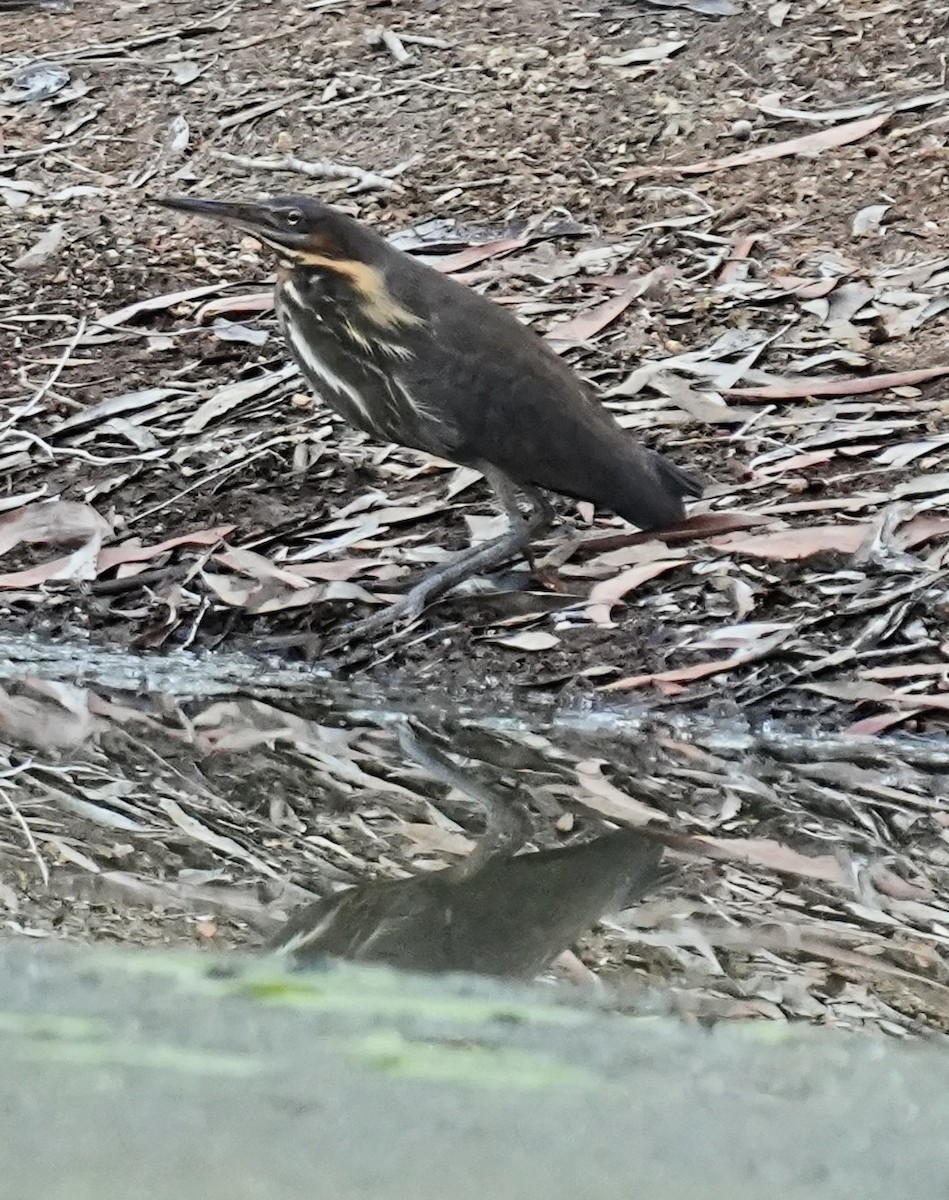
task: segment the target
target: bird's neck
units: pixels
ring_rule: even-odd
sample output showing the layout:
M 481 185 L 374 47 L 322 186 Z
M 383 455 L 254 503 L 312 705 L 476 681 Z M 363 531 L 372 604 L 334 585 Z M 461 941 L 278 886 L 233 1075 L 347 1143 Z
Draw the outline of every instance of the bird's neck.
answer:
M 363 320 L 381 330 L 392 330 L 421 323 L 421 318 L 399 301 L 388 286 L 384 273 L 377 267 L 359 260 L 334 258 L 311 252 L 307 252 L 280 262 L 278 273 L 278 290 L 286 290 L 291 297 L 296 296 L 309 303 L 319 294 L 327 299 L 340 302 L 354 301 Z

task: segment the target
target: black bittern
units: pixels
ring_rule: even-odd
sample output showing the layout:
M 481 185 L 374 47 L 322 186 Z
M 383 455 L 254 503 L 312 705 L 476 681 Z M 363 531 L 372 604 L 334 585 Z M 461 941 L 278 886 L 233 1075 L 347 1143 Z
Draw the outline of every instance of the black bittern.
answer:
M 605 914 L 629 906 L 663 878 L 663 845 L 642 830 L 620 829 L 582 844 L 560 849 L 517 854 L 530 834 L 528 815 L 514 797 L 489 786 L 451 761 L 427 736 L 407 727 L 400 732 L 401 747 L 436 779 L 476 800 L 484 811 L 487 829 L 474 850 L 460 864 L 407 878 L 379 880 L 351 887 L 306 905 L 294 913 L 268 944 L 270 949 L 303 965 L 329 957 L 378 962 L 426 973 L 458 971 L 527 978 L 537 974 Z
M 555 351 L 502 307 L 396 248 L 353 218 L 309 197 L 293 195 L 257 202 L 226 202 L 185 197 L 158 200 L 163 206 L 235 226 L 276 251 L 279 267 L 274 299 L 282 331 L 299 368 L 311 387 L 350 423 L 380 441 L 397 443 L 477 469 L 492 487 L 511 523 L 507 533 L 439 565 L 385 612 L 362 625 L 362 633 L 418 616 L 427 602 L 479 571 L 491 570 L 528 551 L 531 540 L 552 524 L 552 509 L 538 488 L 605 507 L 644 530 L 661 530 L 684 518 L 684 497 L 701 495 L 701 487 L 665 457 L 636 443 Z M 518 509 L 518 489 L 531 506 L 526 520 Z

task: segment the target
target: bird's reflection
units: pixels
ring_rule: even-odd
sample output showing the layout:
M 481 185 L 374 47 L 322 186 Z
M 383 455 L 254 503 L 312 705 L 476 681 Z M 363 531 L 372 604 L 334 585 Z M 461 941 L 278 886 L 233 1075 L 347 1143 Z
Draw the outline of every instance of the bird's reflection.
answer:
M 460 971 L 507 977 L 531 977 L 541 971 L 603 915 L 629 906 L 659 879 L 662 845 L 641 832 L 622 829 L 569 848 L 516 854 L 528 835 L 527 815 L 507 797 L 453 764 L 424 730 L 405 728 L 399 736 L 404 750 L 442 782 L 461 789 L 484 806 L 488 827 L 477 848 L 459 865 L 405 879 L 376 881 L 356 886 L 309 904 L 294 913 L 270 943 L 270 948 L 303 964 L 326 956 L 378 962 L 427 973 Z

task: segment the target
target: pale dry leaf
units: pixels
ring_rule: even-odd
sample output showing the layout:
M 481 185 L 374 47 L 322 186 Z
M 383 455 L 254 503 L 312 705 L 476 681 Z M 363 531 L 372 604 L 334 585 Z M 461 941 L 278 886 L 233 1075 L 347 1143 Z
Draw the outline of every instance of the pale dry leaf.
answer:
M 483 479 L 482 474 L 474 468 L 468 467 L 457 467 L 452 475 L 445 490 L 446 499 L 453 499 L 460 494 Z
M 641 166 L 623 173 L 625 179 L 638 179 L 658 175 L 686 175 L 710 173 L 742 166 L 752 165 L 778 158 L 796 155 L 815 155 L 827 149 L 836 148 L 860 140 L 879 129 L 891 117 L 889 111 L 861 120 L 838 125 L 825 130 L 784 141 L 758 146 L 750 150 L 719 158 L 708 159 L 694 164 Z
M 894 498 L 931 495 L 932 493 L 949 491 L 949 471 L 939 473 L 928 473 L 895 485 L 891 493 Z
M 509 523 L 507 518 L 503 513 L 491 515 L 465 513 L 464 519 L 469 531 L 469 537 L 472 544 L 476 544 L 490 541 L 506 532 Z
M 185 86 L 195 80 L 203 72 L 199 64 L 192 59 L 181 59 L 167 64 L 170 75 L 174 82 L 180 86 Z
M 769 93 L 752 102 L 760 111 L 783 120 L 829 123 L 854 120 L 874 115 L 888 106 L 886 101 L 872 102 L 835 109 L 824 109 L 808 110 L 783 106 L 780 102 L 780 93 Z M 788 10 L 791 5 L 783 4 L 774 6 Z
M 274 292 L 271 290 L 232 296 L 219 297 L 206 303 L 199 308 L 194 317 L 195 323 L 200 324 L 210 318 L 233 313 L 263 313 L 274 309 Z
M 220 341 L 241 343 L 256 346 L 263 346 L 269 339 L 269 333 L 265 330 L 251 327 L 242 323 L 232 321 L 224 317 L 217 317 L 212 324 L 212 332 Z
M 423 519 L 428 516 L 445 511 L 450 507 L 447 503 L 439 501 L 414 505 L 395 505 L 371 510 L 371 516 L 385 525 L 408 523 Z
M 552 633 L 545 631 L 524 631 L 519 633 L 502 637 L 487 639 L 493 643 L 512 649 L 530 652 L 537 652 L 550 649 L 560 644 L 561 639 Z
M 814 396 L 844 396 L 864 394 L 888 390 L 895 387 L 915 384 L 944 376 L 949 374 L 949 366 L 914 369 L 871 376 L 842 379 L 827 379 L 815 378 L 803 381 L 787 381 L 766 386 L 723 389 L 723 395 L 740 399 L 753 399 L 774 400 L 804 398 Z
M 669 819 L 665 813 L 630 796 L 617 787 L 603 774 L 604 759 L 579 760 L 575 765 L 578 782 L 587 796 L 583 800 L 584 805 L 608 819 L 635 825 L 644 825 L 651 821 L 667 823 Z
M 38 269 L 46 264 L 58 251 L 66 234 L 63 224 L 55 224 L 50 226 L 38 240 L 33 245 L 10 264 L 13 269 L 23 271 L 30 271 Z
M 15 509 L 20 509 L 32 504 L 36 501 L 42 500 L 47 493 L 47 489 L 45 486 L 28 493 L 11 494 L 0 498 L 0 513 L 5 513 Z
M 272 878 L 279 878 L 278 874 L 265 862 L 253 855 L 233 839 L 216 833 L 201 821 L 186 812 L 176 801 L 169 797 L 162 797 L 159 802 L 159 806 L 181 830 L 193 839 L 228 857 L 234 857 L 246 862 L 256 870 Z
M 247 549 L 239 548 L 231 548 L 212 556 L 213 561 L 240 573 L 247 575 L 259 581 L 272 580 L 285 584 L 291 588 L 299 589 L 311 586 L 309 580 L 297 573 L 277 566 L 265 557 Z
M 145 299 L 120 308 L 95 319 L 94 326 L 101 328 L 114 328 L 128 323 L 143 313 L 163 310 L 174 307 L 181 303 L 225 290 L 229 285 L 224 282 L 196 287 Z
M 34 785 L 55 799 L 57 805 L 67 811 L 75 814 L 84 820 L 91 821 L 108 829 L 140 834 L 148 831 L 148 824 L 130 817 L 127 813 L 76 795 L 73 791 L 57 787 L 48 780 L 41 777 L 32 779 Z
M 850 525 L 797 527 L 768 533 L 748 535 L 741 533 L 711 539 L 711 545 L 718 549 L 749 556 L 780 561 L 787 561 L 805 558 L 821 553 L 832 552 L 855 554 L 873 527 L 868 522 Z
M 777 622 L 741 622 L 711 630 L 698 640 L 690 641 L 690 648 L 699 649 L 739 649 L 756 643 L 764 637 L 782 630 L 790 631 L 795 628 L 792 624 Z
M 257 579 L 250 583 L 242 583 L 233 576 L 203 571 L 202 578 L 215 595 L 224 603 L 231 607 L 240 608 L 255 614 L 284 611 L 309 605 L 329 598 L 327 585 L 321 584 L 305 586 L 280 584 L 275 580 L 262 581 Z M 336 598 L 364 600 L 371 602 L 377 600 L 355 585 L 339 583 L 331 586 L 350 589 L 350 593 Z
M 655 541 L 638 542 L 616 548 L 590 558 L 587 565 L 593 568 L 613 570 L 655 563 L 661 559 L 685 561 L 685 551 L 671 552 L 665 542 Z M 586 547 L 594 543 L 585 543 Z
M 59 435 L 71 430 L 85 429 L 105 420 L 153 407 L 161 401 L 182 394 L 179 389 L 170 387 L 156 387 L 109 397 L 108 399 L 74 414 L 55 426 L 55 432 Z
M 61 544 L 87 540 L 95 535 L 105 536 L 111 533 L 111 525 L 90 505 L 75 501 L 58 500 L 27 505 L 0 517 L 0 556 L 21 543 Z
M 902 550 L 911 549 L 933 538 L 942 538 L 949 535 L 949 516 L 941 516 L 934 513 L 922 513 L 910 519 L 899 530 L 895 539 L 896 545 Z
M 444 273 L 454 273 L 468 269 L 484 261 L 510 254 L 514 250 L 525 248 L 528 244 L 528 239 L 510 238 L 472 246 L 452 254 L 440 255 L 422 255 L 416 256 L 428 265 Z
M 102 871 L 99 865 L 92 859 L 73 846 L 52 835 L 47 834 L 44 839 L 45 845 L 55 851 L 60 863 L 71 863 L 92 874 L 97 875 Z
M 691 682 L 727 671 L 768 656 L 771 652 L 788 639 L 794 629 L 784 629 L 753 642 L 745 649 L 725 659 L 697 663 L 685 667 L 627 677 L 605 685 L 603 691 L 621 691 L 630 690 L 649 684 L 679 684 Z
M 98 558 L 98 570 L 102 572 L 120 565 L 147 562 L 175 548 L 182 546 L 212 546 L 222 541 L 236 529 L 236 525 L 223 525 L 217 527 L 178 536 L 150 546 L 144 546 L 133 540 L 100 551 Z
M 321 563 L 301 563 L 295 567 L 294 573 L 307 580 L 319 580 L 329 582 L 350 580 L 356 575 L 368 573 L 374 568 L 384 566 L 384 559 L 362 558 L 344 559 Z
M 681 41 L 669 41 L 637 47 L 613 56 L 603 56 L 594 60 L 597 65 L 618 67 L 622 67 L 636 64 L 654 62 L 669 57 L 685 46 L 687 42 Z
M 909 663 L 887 666 L 862 668 L 858 673 L 861 678 L 878 680 L 910 678 L 928 676 L 943 676 L 949 682 L 949 660 L 939 663 Z
M 903 709 L 925 710 L 929 709 L 949 712 L 949 693 L 939 693 L 903 692 L 888 688 L 868 680 L 825 684 L 813 683 L 800 685 L 805 690 L 856 703 L 868 702 L 891 705 Z
M 695 421 L 710 424 L 737 424 L 751 416 L 753 409 L 743 410 L 727 405 L 720 393 L 715 391 L 699 390 L 692 387 L 682 378 L 670 372 L 660 372 L 651 379 L 649 386 L 666 397 L 677 407 L 686 413 Z
M 757 478 L 771 478 L 779 476 L 791 471 L 799 471 L 831 461 L 835 456 L 835 451 L 830 449 L 795 455 L 761 466 L 751 464 Z
M 866 206 L 857 212 L 852 222 L 851 231 L 853 237 L 868 237 L 880 235 L 883 219 L 892 205 L 886 204 Z
M 732 16 L 735 12 L 735 6 L 731 0 L 646 0 L 646 2 L 658 7 L 680 9 L 685 9 L 701 15 L 718 16 Z
M 9 913 L 15 914 L 19 911 L 20 903 L 16 893 L 8 884 L 0 880 L 0 906 Z
M 785 845 L 766 838 L 719 838 L 696 834 L 692 840 L 710 849 L 712 857 L 747 862 L 774 871 L 841 885 L 847 884 L 849 879 L 842 863 L 833 855 L 812 856 L 803 854 Z
M 623 313 L 639 293 L 635 286 L 627 289 L 618 295 L 564 323 L 555 325 L 548 330 L 544 337 L 549 341 L 575 344 L 587 342 Z
M 181 428 L 183 433 L 199 433 L 212 421 L 251 399 L 268 393 L 298 373 L 294 364 L 289 363 L 281 369 L 245 380 L 239 380 L 222 388 L 200 404 L 198 408 L 183 422 Z
M 0 727 L 6 739 L 18 745 L 42 750 L 75 748 L 85 743 L 104 724 L 86 708 L 77 712 L 65 708 L 57 703 L 28 696 L 11 694 L 0 688 Z
M 33 567 L 0 576 L 0 588 L 9 589 L 19 589 L 36 587 L 53 582 L 75 582 L 91 580 L 97 578 L 97 566 L 98 542 L 91 541 L 69 555 L 51 560 Z
M 612 609 L 631 591 L 652 579 L 678 566 L 686 565 L 693 560 L 683 557 L 671 558 L 666 558 L 634 566 L 611 578 L 595 584 L 590 591 L 587 605 L 583 611 L 583 615 L 586 619 L 603 628 L 615 627 L 611 617 Z
M 580 344 L 587 342 L 622 314 L 634 300 L 644 295 L 657 280 L 669 277 L 672 271 L 663 267 L 636 278 L 616 296 L 564 323 L 552 326 L 545 335 L 548 341 Z
M 882 713 L 858 721 L 846 726 L 844 732 L 856 736 L 874 736 L 909 720 L 921 713 L 923 709 L 908 709 L 897 712 Z
M 459 832 L 432 824 L 407 822 L 399 825 L 399 833 L 410 841 L 414 849 L 420 853 L 434 853 L 454 855 L 467 855 L 476 847 L 476 842 Z
M 29 505 L 0 517 L 0 555 L 21 543 L 64 544 L 82 540 L 82 544 L 70 555 L 0 576 L 0 588 L 19 588 L 36 586 L 55 581 L 79 581 L 96 579 L 98 571 L 97 560 L 103 538 L 111 533 L 111 525 L 89 505 L 71 501 L 51 501 Z

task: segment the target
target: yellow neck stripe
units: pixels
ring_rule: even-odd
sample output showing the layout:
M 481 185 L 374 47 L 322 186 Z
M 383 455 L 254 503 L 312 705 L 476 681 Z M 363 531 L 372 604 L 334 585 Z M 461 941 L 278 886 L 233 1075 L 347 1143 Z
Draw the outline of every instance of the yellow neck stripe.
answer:
M 363 313 L 368 320 L 383 328 L 392 328 L 402 325 L 420 324 L 420 318 L 400 304 L 390 293 L 380 272 L 375 268 L 358 260 L 333 258 L 313 251 L 294 251 L 288 254 L 285 248 L 283 252 L 296 266 L 308 266 L 332 271 L 346 278 L 360 297 Z

